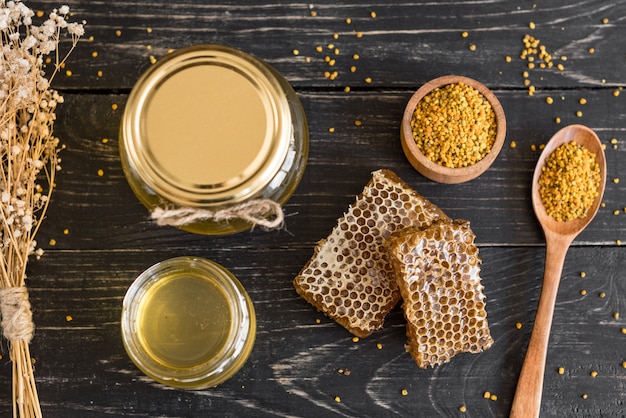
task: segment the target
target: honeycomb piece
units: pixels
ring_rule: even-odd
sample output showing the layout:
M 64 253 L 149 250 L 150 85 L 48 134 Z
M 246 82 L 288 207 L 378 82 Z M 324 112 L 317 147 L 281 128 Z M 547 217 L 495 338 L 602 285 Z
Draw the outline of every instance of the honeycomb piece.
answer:
M 373 173 L 372 178 L 328 236 L 316 245 L 313 255 L 294 280 L 294 286 L 298 294 L 322 312 L 336 321 L 358 337 L 366 337 L 383 325 L 384 318 L 400 299 L 400 295 L 384 241 L 394 232 L 410 226 L 428 226 L 436 219 L 447 218 L 441 210 L 416 192 L 389 170 L 380 170 Z
M 426 368 L 447 362 L 455 355 L 464 352 L 477 353 L 489 348 L 493 343 L 488 325 L 483 288 L 479 274 L 481 261 L 478 255 L 478 249 L 474 243 L 475 236 L 470 228 L 469 222 L 461 220 L 449 221 L 444 220 L 435 222 L 427 228 L 408 228 L 390 238 L 388 245 L 398 285 L 402 294 L 404 315 L 407 321 L 408 351 L 419 367 Z

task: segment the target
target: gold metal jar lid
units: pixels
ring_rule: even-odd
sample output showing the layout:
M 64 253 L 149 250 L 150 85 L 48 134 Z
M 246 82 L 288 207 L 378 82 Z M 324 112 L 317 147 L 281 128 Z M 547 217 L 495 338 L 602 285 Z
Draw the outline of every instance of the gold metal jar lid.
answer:
M 287 155 L 292 129 L 289 105 L 284 92 L 271 69 L 259 60 L 241 51 L 220 45 L 206 44 L 181 49 L 163 58 L 142 75 L 130 94 L 121 126 L 121 133 L 128 156 L 128 163 L 148 187 L 160 196 L 177 205 L 191 207 L 208 207 L 232 204 L 254 197 L 268 185 L 279 171 Z

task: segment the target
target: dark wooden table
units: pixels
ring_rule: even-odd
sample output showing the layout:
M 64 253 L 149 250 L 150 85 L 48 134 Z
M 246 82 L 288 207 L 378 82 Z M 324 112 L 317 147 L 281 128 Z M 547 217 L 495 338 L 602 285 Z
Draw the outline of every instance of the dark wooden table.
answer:
M 381 2 L 364 5 L 358 0 L 274 3 L 252 0 L 215 2 L 195 0 L 109 1 L 71 0 L 74 19 L 87 20 L 86 35 L 55 85 L 66 97 L 58 112 L 56 132 L 66 146 L 49 214 L 37 238 L 45 256 L 30 262 L 28 284 L 37 329 L 31 346 L 44 416 L 54 417 L 339 416 L 362 417 L 507 417 L 533 323 L 541 286 L 545 245 L 530 204 L 530 181 L 542 145 L 562 126 L 579 122 L 593 128 L 606 146 L 608 178 L 603 207 L 588 229 L 577 238 L 567 256 L 558 297 L 547 360 L 541 417 L 625 417 L 626 401 L 626 256 L 626 210 L 625 177 L 626 165 L 626 49 L 626 1 L 411 1 Z M 127 185 L 119 162 L 117 138 L 119 122 L 129 92 L 139 75 L 169 50 L 200 43 L 218 43 L 240 48 L 272 64 L 291 82 L 305 106 L 311 135 L 309 164 L 298 190 L 286 206 L 287 230 L 265 233 L 261 229 L 223 237 L 201 236 L 155 225 Z M 462 355 L 435 369 L 420 370 L 404 350 L 405 336 L 403 313 L 395 308 L 382 330 L 355 343 L 349 333 L 319 313 L 294 292 L 291 281 L 311 255 L 316 241 L 325 237 L 368 180 L 373 169 L 389 168 L 452 217 L 470 220 L 479 245 L 490 326 L 496 344 L 481 355 Z M 203 256 L 225 265 L 240 279 L 254 300 L 258 321 L 258 339 L 249 361 L 233 378 L 216 388 L 202 391 L 175 390 L 155 383 L 140 373 L 124 352 L 120 335 L 120 311 L 125 290 L 139 273 L 156 262 L 179 255 Z M 399 122 L 409 96 L 427 80 L 446 74 L 461 74 L 481 81 L 494 91 L 507 113 L 507 141 L 494 165 L 480 178 L 458 186 L 433 183 L 416 172 L 405 159 L 399 143 Z M 533 35 L 552 54 L 553 68 L 528 68 L 529 61 L 520 58 L 525 34 Z M 0 371 L 0 407 L 3 416 L 9 416 L 11 367 L 5 341 Z M 31 8 L 48 12 L 62 4 L 48 0 L 27 3 Z M 496 401 L 482 397 L 486 391 L 497 396 Z M 323 59 L 326 55 L 336 60 L 332 67 Z M 536 90 L 529 96 L 526 78 Z

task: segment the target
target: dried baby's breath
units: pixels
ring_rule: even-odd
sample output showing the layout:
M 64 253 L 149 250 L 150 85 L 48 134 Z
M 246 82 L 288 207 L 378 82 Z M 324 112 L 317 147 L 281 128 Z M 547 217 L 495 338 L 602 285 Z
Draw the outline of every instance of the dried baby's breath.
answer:
M 3 335 L 9 342 L 11 359 L 13 363 L 13 393 L 14 417 L 38 417 L 42 415 L 35 384 L 29 346 L 33 331 L 32 317 L 25 284 L 27 259 L 31 254 L 39 257 L 41 252 L 36 250 L 35 237 L 48 206 L 54 183 L 55 174 L 60 168 L 58 154 L 60 140 L 53 135 L 56 106 L 63 102 L 63 97 L 49 86 L 84 32 L 83 23 L 70 23 L 68 5 L 53 10 L 47 18 L 35 13 L 19 0 L 11 1 L 0 0 L 0 28 L 2 43 L 0 54 L 0 183 L 0 301 Z M 59 52 L 59 46 L 67 36 L 70 44 L 66 53 Z M 54 65 L 47 78 L 45 70 L 47 61 Z M 40 26 L 33 23 L 33 18 L 41 20 Z

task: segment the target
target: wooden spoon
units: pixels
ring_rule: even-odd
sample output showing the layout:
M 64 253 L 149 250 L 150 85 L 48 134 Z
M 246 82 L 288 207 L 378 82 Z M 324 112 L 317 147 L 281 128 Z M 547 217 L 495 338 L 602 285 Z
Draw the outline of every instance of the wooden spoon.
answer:
M 546 257 L 543 284 L 531 337 L 518 382 L 510 416 L 512 418 L 530 418 L 539 416 L 548 343 L 558 288 L 566 254 L 572 241 L 591 221 L 597 212 L 601 202 L 605 186 L 606 176 L 606 162 L 601 142 L 593 130 L 581 125 L 570 125 L 560 130 L 550 139 L 542 153 L 535 169 L 532 184 L 532 202 L 535 214 L 544 232 L 546 240 Z M 584 218 L 567 221 L 557 221 L 547 214 L 539 193 L 539 177 L 546 159 L 558 146 L 575 140 L 575 142 L 595 154 L 600 170 L 601 180 L 597 196 L 587 214 Z

